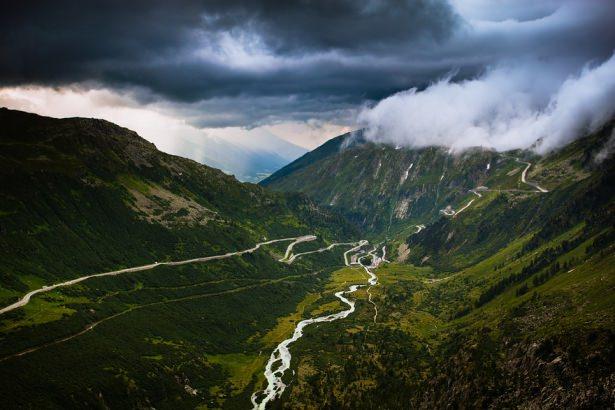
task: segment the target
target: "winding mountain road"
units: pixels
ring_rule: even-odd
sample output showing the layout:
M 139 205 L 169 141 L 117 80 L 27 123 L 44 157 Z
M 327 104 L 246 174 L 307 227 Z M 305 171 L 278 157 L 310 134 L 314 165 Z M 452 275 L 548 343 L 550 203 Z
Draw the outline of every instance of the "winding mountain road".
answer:
M 294 245 L 298 243 L 315 240 L 317 237 L 313 235 L 303 235 L 305 236 L 276 239 L 258 243 L 253 247 L 245 250 L 210 256 L 179 261 L 156 263 L 102 273 L 85 276 L 51 286 L 47 286 L 28 293 L 17 302 L 2 309 L 0 314 L 19 308 L 27 304 L 34 295 L 52 290 L 60 287 L 72 285 L 94 277 L 112 276 L 132 272 L 148 270 L 163 265 L 173 266 L 217 260 L 254 252 L 262 246 L 285 241 L 294 241 L 287 249 L 285 257 L 290 254 Z M 82 330 L 76 333 L 0 358 L 0 362 L 34 352 L 46 347 L 56 345 L 73 339 L 91 331 L 100 324 L 124 315 L 133 311 L 152 306 L 226 294 L 282 281 L 298 275 L 262 281 L 258 284 L 242 286 L 225 291 L 206 294 L 200 294 L 130 307 L 126 310 L 89 324 Z M 357 245 L 344 253 L 344 260 L 346 265 L 350 266 L 347 256 L 349 252 L 355 251 L 366 245 L 368 241 L 362 240 L 358 242 L 346 243 L 334 243 L 325 248 L 295 255 L 289 263 L 293 262 L 297 257 L 310 253 L 323 252 L 336 246 L 347 245 Z M 284 263 L 284 258 L 279 261 Z
M 76 338 L 89 332 L 99 325 L 135 311 L 155 306 L 177 303 L 193 300 L 212 297 L 241 292 L 247 290 L 287 281 L 295 278 L 313 275 L 318 275 L 322 271 L 316 271 L 305 274 L 295 275 L 290 275 L 285 277 L 259 280 L 256 284 L 245 285 L 222 291 L 210 293 L 197 294 L 171 299 L 166 299 L 161 301 L 153 302 L 141 305 L 134 305 L 125 310 L 86 325 L 81 331 L 27 349 L 4 357 L 0 358 L 0 363 L 13 358 L 20 357 L 35 352 L 44 348 L 60 344 Z
M 332 249 L 337 246 L 357 245 L 357 242 L 347 242 L 345 243 L 333 243 L 326 247 L 311 251 L 301 252 L 303 253 L 293 254 L 291 257 L 284 261 L 285 262 L 289 264 L 290 264 L 296 260 L 297 258 L 305 255 L 317 253 L 321 253 Z M 279 260 L 282 261 L 284 260 Z
M 293 247 L 297 244 L 303 242 L 312 241 L 318 238 L 314 235 L 306 235 L 304 236 L 298 237 L 297 239 L 290 244 L 288 246 L 285 253 L 284 257 L 279 260 L 279 262 L 283 262 L 288 260 L 291 254 Z
M 471 199 L 466 205 L 457 211 L 453 214 L 453 218 L 457 217 L 460 213 L 469 207 L 475 200 L 476 199 Z
M 490 189 L 487 187 L 483 186 L 472 189 L 468 191 L 474 194 L 479 198 L 483 197 L 482 196 L 479 191 L 504 192 L 525 192 L 546 193 L 550 192 L 533 182 L 527 181 L 526 176 L 529 169 L 532 165 L 530 162 L 520 160 L 519 158 L 515 158 L 516 162 L 527 165 L 521 174 L 520 181 L 525 184 L 535 189 L 532 190 L 510 189 Z M 467 204 L 457 211 L 449 207 L 439 210 L 441 214 L 455 218 L 460 213 L 466 209 L 474 202 L 476 198 L 474 198 L 467 203 Z
M 101 273 L 84 276 L 64 282 L 43 287 L 29 292 L 16 302 L 12 304 L 0 309 L 0 315 L 22 307 L 28 304 L 33 296 L 43 293 L 48 292 L 61 287 L 71 286 L 89 279 L 94 278 L 119 275 L 121 274 L 137 272 L 153 269 L 160 266 L 177 266 L 194 263 L 199 263 L 228 258 L 254 252 L 262 246 L 279 242 L 290 241 L 295 241 L 296 244 L 299 239 L 302 241 L 317 239 L 314 235 L 276 239 L 257 243 L 254 247 L 244 250 L 222 254 L 179 261 L 157 262 L 151 264 L 128 268 Z
M 527 181 L 526 178 L 527 171 L 528 171 L 532 164 L 529 162 L 523 161 L 516 157 L 516 161 L 523 164 L 526 164 L 526 168 L 522 171 L 521 178 L 521 182 L 522 182 L 536 189 L 538 193 L 539 192 L 544 193 L 550 192 L 549 191 L 541 187 L 537 184 L 532 182 Z
M 477 188 L 475 188 L 468 191 L 476 195 L 477 197 L 481 198 L 482 196 L 477 190 Z
M 367 240 L 363 240 L 359 241 L 358 245 L 344 252 L 344 262 L 346 266 L 351 266 L 351 261 L 349 261 L 348 256 L 351 253 L 357 251 L 369 243 Z

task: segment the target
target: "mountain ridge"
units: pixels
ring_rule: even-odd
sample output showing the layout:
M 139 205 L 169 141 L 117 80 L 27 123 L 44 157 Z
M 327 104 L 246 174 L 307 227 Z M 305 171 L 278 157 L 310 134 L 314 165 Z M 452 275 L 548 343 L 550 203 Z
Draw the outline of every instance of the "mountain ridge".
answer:
M 90 197 L 78 197 L 95 212 L 95 203 L 104 201 L 106 209 L 134 227 L 136 234 L 142 229 L 149 231 L 154 228 L 163 236 L 187 235 L 184 239 L 193 244 L 200 225 L 220 239 L 231 240 L 221 229 L 236 229 L 246 231 L 246 239 L 251 237 L 253 243 L 265 233 L 262 222 L 255 232 L 249 233 L 256 227 L 252 221 L 246 226 L 237 225 L 233 220 L 261 218 L 268 221 L 270 228 L 283 226 L 271 219 L 277 205 L 283 211 L 285 202 L 307 210 L 317 208 L 306 199 L 292 195 L 287 197 L 268 194 L 258 186 L 241 184 L 235 178 L 191 160 L 159 152 L 154 145 L 141 138 L 134 132 L 104 120 L 76 119 L 54 119 L 2 109 L 0 119 L 3 125 L 0 140 L 5 148 L 5 166 L 0 171 L 4 186 L 2 211 L 6 215 L 20 215 L 19 209 L 33 211 L 34 204 L 38 209 L 28 220 L 5 220 L 3 227 L 5 241 L 5 252 L 16 250 L 9 242 L 12 235 L 18 235 L 13 243 L 31 240 L 10 226 L 33 226 L 40 220 L 39 235 L 47 236 L 49 220 L 41 219 L 41 215 L 54 215 L 53 220 L 61 224 L 58 215 L 73 218 L 70 213 L 78 205 L 71 200 L 71 194 L 64 195 L 61 209 L 55 199 L 47 203 L 33 198 L 32 186 L 41 183 L 63 190 L 82 192 Z M 100 221 L 91 219 L 100 232 L 106 232 L 113 225 L 100 225 Z M 280 234 L 301 233 L 295 227 L 281 229 Z M 245 246 L 251 243 L 244 240 L 236 243 L 235 247 Z M 48 237 L 45 244 L 58 243 L 56 238 Z M 25 205 L 21 198 L 29 198 L 29 205 Z M 204 255 L 193 248 L 194 256 Z M 150 260 L 164 257 L 155 254 Z M 149 242 L 145 236 L 137 240 Z M 97 270 L 105 269 L 98 265 Z
M 334 208 L 343 213 L 358 226 L 376 235 L 390 234 L 392 225 L 406 225 L 406 230 L 415 225 L 436 220 L 449 205 L 456 205 L 460 210 L 464 204 L 459 202 L 471 195 L 473 189 L 514 190 L 532 190 L 532 180 L 541 170 L 541 158 L 556 158 L 557 152 L 541 157 L 529 151 L 516 150 L 503 153 L 479 147 L 466 150 L 460 153 L 451 153 L 443 147 L 405 148 L 372 143 L 363 139 L 360 132 L 343 134 L 326 143 L 263 180 L 259 184 L 273 189 L 286 192 L 295 191 L 306 193 L 322 205 Z M 603 130 L 583 140 L 585 145 L 603 146 L 612 123 Z M 362 187 L 358 180 L 371 175 L 371 188 Z M 362 200 L 355 201 L 350 186 L 355 186 Z M 580 175 L 588 172 L 575 164 L 573 172 Z M 521 180 L 527 171 L 523 169 L 527 166 L 529 170 L 529 185 Z M 552 174 L 550 183 L 561 184 L 565 176 L 555 179 Z M 592 168 L 586 163 L 585 168 Z
M 471 150 L 454 157 L 441 148 L 407 149 L 368 143 L 343 150 L 327 148 L 343 146 L 343 136 L 321 152 L 294 162 L 262 183 L 276 190 L 305 192 L 323 206 L 340 211 L 372 239 L 385 241 L 391 263 L 376 270 L 383 286 L 374 290 L 380 324 L 373 323 L 368 313 L 345 326 L 365 336 L 362 355 L 357 360 L 351 335 L 336 336 L 345 329 L 338 325 L 331 335 L 302 347 L 300 368 L 313 368 L 325 374 L 300 376 L 288 399 L 291 406 L 329 402 L 345 408 L 361 407 L 362 403 L 375 403 L 384 408 L 397 408 L 407 405 L 417 408 L 477 407 L 569 408 L 610 407 L 615 400 L 611 387 L 615 376 L 611 349 L 615 338 L 614 272 L 615 160 L 608 156 L 598 163 L 596 159 L 613 132 L 613 122 L 545 157 L 519 151 L 505 153 Z
M 188 134 L 179 136 L 172 140 L 165 139 L 160 135 L 156 134 L 151 138 L 157 142 L 158 149 L 169 154 L 191 159 L 203 164 L 219 169 L 228 174 L 233 175 L 243 182 L 250 182 L 255 183 L 305 153 L 306 149 L 269 133 L 262 132 L 248 140 L 246 136 L 232 138 L 203 134 Z M 99 118 L 79 117 L 52 117 L 39 115 L 39 117 L 52 118 L 60 120 L 64 119 L 74 121 L 81 119 L 86 120 L 95 120 Z M 125 129 L 131 129 L 128 126 L 117 125 Z M 110 124 L 115 124 L 107 120 L 99 119 Z M 147 133 L 151 135 L 151 130 L 146 129 Z

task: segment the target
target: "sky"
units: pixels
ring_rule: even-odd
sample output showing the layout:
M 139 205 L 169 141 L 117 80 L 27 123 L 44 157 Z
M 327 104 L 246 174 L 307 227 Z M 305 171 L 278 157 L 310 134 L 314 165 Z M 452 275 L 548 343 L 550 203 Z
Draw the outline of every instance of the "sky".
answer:
M 55 116 L 101 117 L 133 129 L 165 151 L 190 155 L 194 145 L 222 140 L 251 149 L 270 145 L 272 150 L 293 150 L 285 141 L 309 150 L 337 135 L 364 126 L 373 140 L 406 146 L 443 145 L 457 151 L 476 144 L 501 149 L 534 147 L 545 153 L 612 118 L 615 108 L 615 2 L 608 0 L 373 0 L 281 1 L 265 0 L 93 1 L 61 0 L 10 2 L 0 14 L 0 105 Z

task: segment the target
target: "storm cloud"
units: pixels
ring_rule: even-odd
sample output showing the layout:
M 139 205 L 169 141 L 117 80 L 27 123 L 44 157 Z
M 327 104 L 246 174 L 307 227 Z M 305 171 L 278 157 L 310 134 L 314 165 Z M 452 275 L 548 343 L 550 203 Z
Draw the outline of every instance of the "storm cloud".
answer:
M 615 6 L 610 2 L 598 0 L 529 1 L 439 0 L 395 1 L 376 0 L 276 1 L 93 1 L 60 0 L 17 2 L 4 6 L 0 18 L 0 86 L 41 86 L 92 89 L 108 88 L 134 97 L 139 104 L 162 104 L 197 127 L 252 127 L 289 121 L 327 121 L 334 117 L 352 125 L 358 107 L 407 89 L 421 90 L 449 74 L 452 84 L 481 77 L 487 71 L 514 59 L 552 64 L 565 77 L 578 73 L 587 63 L 608 59 L 615 45 Z
M 271 96 L 301 95 L 307 98 L 324 95 L 343 95 L 351 100 L 363 95 L 379 96 L 408 83 L 402 80 L 390 80 L 381 85 L 368 85 L 379 78 L 398 72 L 399 68 L 387 62 L 385 69 L 377 74 L 374 68 L 384 64 L 367 61 L 372 56 L 386 57 L 390 49 L 437 41 L 448 36 L 457 18 L 446 3 L 431 1 L 400 3 L 395 7 L 379 2 L 330 1 L 308 3 L 301 1 L 202 1 L 157 2 L 141 1 L 104 1 L 84 2 L 65 0 L 56 2 L 13 2 L 0 16 L 3 29 L 0 39 L 0 80 L 6 85 L 29 84 L 62 85 L 68 83 L 92 81 L 118 87 L 136 87 L 177 101 L 192 102 L 210 98 L 244 95 Z
M 529 21 L 473 22 L 471 41 L 484 45 L 483 50 L 489 50 L 489 39 L 495 39 L 495 44 L 506 43 L 506 39 L 516 41 L 512 48 L 520 50 L 529 45 L 529 40 L 541 40 L 531 48 L 532 53 L 519 53 L 516 58 L 499 53 L 493 64 L 487 66 L 483 72 L 469 79 L 454 79 L 453 73 L 435 81 L 423 90 L 413 88 L 395 94 L 361 111 L 358 122 L 366 127 L 368 138 L 397 145 L 416 147 L 439 145 L 458 151 L 474 146 L 481 146 L 504 150 L 531 147 L 539 153 L 547 152 L 599 128 L 615 116 L 615 43 L 609 31 L 608 20 L 613 18 L 613 6 L 605 2 L 578 2 L 568 1 L 558 6 L 555 2 L 550 2 L 555 11 Z M 590 22 L 604 27 L 605 38 L 595 32 L 579 30 Z

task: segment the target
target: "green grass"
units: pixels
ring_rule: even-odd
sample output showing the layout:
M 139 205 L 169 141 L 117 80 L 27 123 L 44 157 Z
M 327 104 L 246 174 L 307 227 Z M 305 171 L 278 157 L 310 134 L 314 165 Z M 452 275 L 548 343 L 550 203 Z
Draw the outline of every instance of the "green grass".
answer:
M 297 323 L 302 320 L 307 307 L 315 302 L 320 298 L 320 294 L 308 294 L 297 306 L 296 311 L 291 314 L 284 317 L 278 318 L 276 326 L 264 335 L 261 340 L 265 346 L 270 347 L 274 346 L 292 335 Z
M 262 374 L 266 361 L 269 356 L 266 353 L 261 355 L 248 355 L 240 353 L 230 353 L 232 354 L 216 355 L 207 356 L 207 360 L 211 363 L 220 365 L 229 374 L 228 379 L 232 385 L 235 392 L 240 392 L 246 388 L 251 382 L 254 376 Z
M 117 180 L 119 184 L 129 189 L 134 190 L 141 193 L 145 195 L 149 194 L 151 187 L 147 182 L 139 178 L 134 175 L 128 174 L 117 175 Z
M 147 360 L 162 361 L 163 359 L 163 355 L 157 354 L 159 355 L 146 355 L 142 356 L 143 358 Z
M 369 230 L 368 238 L 390 239 L 386 244 L 409 244 L 410 264 L 389 263 L 376 270 L 380 283 L 370 289 L 378 316 L 364 286 L 348 297 L 356 301 L 356 310 L 345 319 L 306 327 L 303 337 L 292 345 L 292 370 L 283 379 L 289 386 L 276 405 L 289 408 L 436 407 L 539 407 L 541 391 L 586 397 L 601 388 L 612 374 L 608 360 L 615 318 L 612 242 L 592 251 L 598 235 L 610 232 L 611 196 L 607 168 L 591 169 L 579 163 L 593 152 L 586 145 L 537 163 L 528 178 L 553 189 L 548 195 L 487 192 L 480 199 L 467 191 L 477 185 L 527 189 L 518 182 L 523 165 L 510 160 L 495 163 L 497 154 L 484 150 L 453 157 L 441 149 L 399 150 L 374 144 L 338 152 L 339 139 L 319 162 L 297 170 L 298 179 L 286 181 L 284 189 L 305 188 L 319 203 L 343 210 L 353 223 Z M 95 279 L 35 297 L 28 306 L 5 315 L 0 324 L 0 401 L 16 408 L 83 407 L 136 408 L 247 408 L 252 392 L 262 387 L 264 366 L 274 346 L 291 335 L 300 319 L 346 309 L 333 294 L 354 284 L 365 284 L 368 276 L 361 267 L 341 267 L 344 247 L 301 258 L 291 265 L 276 262 L 288 245 L 286 241 L 237 258 Z M 3 177 L 0 300 L 11 301 L 31 290 L 86 274 L 163 260 L 177 260 L 247 248 L 262 240 L 315 233 L 320 239 L 296 246 L 295 253 L 318 249 L 334 241 L 357 240 L 356 231 L 343 219 L 300 195 L 275 193 L 253 185 L 243 185 L 218 171 L 155 151 L 151 145 L 107 123 L 32 119 L 40 131 L 3 135 L 12 160 Z M 126 203 L 126 190 L 153 195 L 157 189 L 191 200 L 216 213 L 216 218 L 194 226 L 171 214 L 165 225 L 150 221 Z M 449 203 L 458 209 L 471 199 L 476 201 L 457 218 L 441 218 L 437 211 Z M 538 256 L 550 263 L 518 279 Z M 407 215 L 397 218 L 393 212 L 402 199 L 409 202 Z M 135 151 L 152 165 L 145 167 L 134 165 Z M 399 178 L 411 162 L 415 165 L 405 183 Z M 553 257 L 546 250 L 575 243 Z M 427 229 L 414 236 L 416 223 L 426 223 Z M 556 354 L 564 367 L 550 367 Z M 485 173 L 486 161 L 492 161 L 492 172 Z M 159 206 L 168 206 L 168 201 L 158 197 Z

